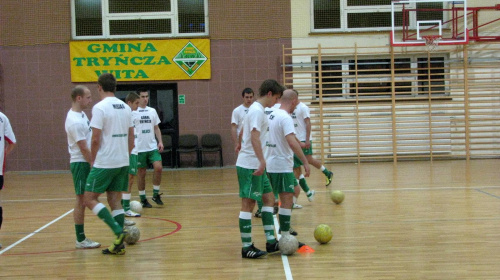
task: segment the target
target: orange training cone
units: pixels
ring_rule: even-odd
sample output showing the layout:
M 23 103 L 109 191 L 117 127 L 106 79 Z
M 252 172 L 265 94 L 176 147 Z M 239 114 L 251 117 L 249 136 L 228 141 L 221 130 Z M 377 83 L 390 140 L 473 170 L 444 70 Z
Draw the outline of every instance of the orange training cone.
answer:
M 297 252 L 302 253 L 311 253 L 315 252 L 315 250 L 309 246 L 307 245 L 305 245 L 303 246 L 297 250 Z

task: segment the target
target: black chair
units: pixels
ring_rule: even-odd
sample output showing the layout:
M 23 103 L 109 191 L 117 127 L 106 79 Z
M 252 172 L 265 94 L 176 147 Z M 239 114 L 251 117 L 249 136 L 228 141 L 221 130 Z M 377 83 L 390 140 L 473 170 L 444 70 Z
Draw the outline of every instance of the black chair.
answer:
M 222 144 L 221 136 L 218 134 L 206 134 L 202 136 L 201 141 L 200 154 L 200 158 L 201 168 L 203 165 L 203 154 L 206 153 L 219 153 L 219 157 L 220 167 L 224 166 L 223 165 Z
M 162 162 L 166 164 L 166 160 L 163 158 L 168 154 L 170 157 L 170 165 L 167 166 L 172 167 L 176 166 L 175 165 L 174 158 L 174 153 L 172 143 L 172 139 L 171 135 L 165 134 L 163 135 L 162 136 L 162 140 L 164 147 L 163 151 L 160 153 L 162 157 Z M 165 166 L 167 165 L 162 165 Z
M 197 167 L 200 167 L 199 147 L 198 146 L 198 136 L 196 135 L 190 134 L 186 134 L 184 135 L 180 135 L 179 138 L 179 142 L 178 147 L 176 152 L 179 160 L 177 163 L 177 167 L 180 167 L 180 154 L 195 153 L 196 157 L 196 161 Z

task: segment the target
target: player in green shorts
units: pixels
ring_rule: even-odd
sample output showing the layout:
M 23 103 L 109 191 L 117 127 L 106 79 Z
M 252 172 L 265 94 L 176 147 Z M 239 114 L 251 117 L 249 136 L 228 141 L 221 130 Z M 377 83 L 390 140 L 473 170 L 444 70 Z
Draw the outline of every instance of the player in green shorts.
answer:
M 258 99 L 250 106 L 248 111 L 244 118 L 243 125 L 243 131 L 241 139 L 241 149 L 235 148 L 239 151 L 236 164 L 239 184 L 240 194 L 242 201 L 239 217 L 239 226 L 242 245 L 241 253 L 243 258 L 257 259 L 265 256 L 269 253 L 279 252 L 278 243 L 275 237 L 273 216 L 274 196 L 266 175 L 266 162 L 264 156 L 266 145 L 268 122 L 263 108 L 270 107 L 276 104 L 284 89 L 276 80 L 265 80 L 260 87 Z M 252 212 L 255 206 L 256 202 L 261 197 L 263 201 L 262 214 L 262 221 L 264 230 L 266 237 L 266 252 L 255 247 L 252 241 Z
M 280 108 L 273 111 L 269 116 L 269 130 L 267 144 L 268 150 L 266 154 L 267 169 L 274 192 L 279 193 L 279 196 L 281 204 L 278 213 L 279 217 L 280 231 L 283 236 L 291 235 L 291 216 L 293 204 L 293 199 L 297 182 L 293 173 L 293 157 L 294 152 L 304 164 L 305 176 L 309 176 L 310 171 L 307 160 L 296 138 L 294 125 L 290 114 L 298 103 L 298 96 L 293 90 L 287 89 L 284 92 L 280 100 L 281 104 Z M 299 248 L 305 244 L 299 243 Z
M 76 239 L 75 248 L 95 248 L 100 247 L 100 244 L 86 237 L 84 230 L 84 217 L 85 213 L 84 194 L 86 181 L 90 170 L 90 163 L 91 159 L 90 144 L 92 133 L 91 134 L 90 122 L 83 110 L 89 108 L 92 102 L 90 90 L 86 86 L 78 85 L 71 91 L 72 106 L 67 114 L 65 122 L 65 130 L 67 135 L 68 145 L 68 149 L 70 156 L 70 168 L 73 179 L 76 198 L 73 214 L 73 218 L 75 226 Z
M 137 130 L 135 129 L 138 124 L 139 120 L 138 116 L 134 113 L 137 109 L 139 105 L 139 96 L 134 92 L 130 92 L 126 97 L 125 101 L 132 111 L 132 122 L 134 126 L 134 148 L 131 152 L 129 162 L 129 175 L 128 190 L 122 194 L 122 205 L 125 212 L 125 216 L 130 217 L 139 217 L 142 215 L 135 212 L 130 209 L 131 192 L 134 180 L 137 174 L 137 164 L 138 158 L 137 151 L 135 147 L 135 142 L 137 138 Z M 131 225 L 135 224 L 135 222 L 125 219 L 125 225 Z
M 101 101 L 94 106 L 92 112 L 92 120 L 90 124 L 92 128 L 91 161 L 92 168 L 87 179 L 84 196 L 85 205 L 111 228 L 116 238 L 110 246 L 102 251 L 103 254 L 125 254 L 124 239 L 127 233 L 124 224 L 125 215 L 121 202 L 122 192 L 126 191 L 128 186 L 128 178 L 129 156 L 134 144 L 134 130 L 132 122 L 130 107 L 115 96 L 116 86 L 116 79 L 111 73 L 103 73 L 98 80 L 98 91 Z M 98 201 L 99 196 L 106 191 L 107 200 L 112 212 L 108 210 L 104 204 Z

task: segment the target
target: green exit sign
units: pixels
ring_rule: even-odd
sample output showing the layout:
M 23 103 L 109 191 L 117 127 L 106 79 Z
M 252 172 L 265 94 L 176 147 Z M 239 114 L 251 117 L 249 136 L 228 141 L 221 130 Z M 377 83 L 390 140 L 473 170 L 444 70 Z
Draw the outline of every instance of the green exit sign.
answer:
M 178 103 L 181 104 L 185 104 L 185 95 L 179 95 L 178 99 Z

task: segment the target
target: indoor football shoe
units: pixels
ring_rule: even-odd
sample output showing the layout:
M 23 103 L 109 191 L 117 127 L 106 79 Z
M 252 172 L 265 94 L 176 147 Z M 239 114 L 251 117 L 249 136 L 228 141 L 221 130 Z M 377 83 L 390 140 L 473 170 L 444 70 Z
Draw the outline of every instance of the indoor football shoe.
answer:
M 162 193 L 160 193 L 156 195 L 153 195 L 152 200 L 158 205 L 164 205 L 164 204 L 161 199 L 161 197 Z
M 296 209 L 301 209 L 304 207 L 302 205 L 298 204 L 293 204 L 293 207 L 291 208 Z
M 329 172 L 329 173 L 326 177 L 326 187 L 327 187 L 331 184 L 333 177 L 333 172 Z
M 257 210 L 254 215 L 256 218 L 261 218 L 262 216 L 261 210 Z
M 133 221 L 128 219 L 125 219 L 124 222 L 124 226 L 132 226 L 136 224 L 137 223 Z
M 274 253 L 279 252 L 279 243 L 277 240 L 276 242 L 272 244 L 267 242 L 266 245 L 266 250 L 268 254 L 270 254 Z
M 259 250 L 252 244 L 250 247 L 246 248 L 242 248 L 242 258 L 246 258 L 255 259 L 261 258 L 267 255 L 267 252 Z
M 141 217 L 141 214 L 135 212 L 131 210 L 127 210 L 126 212 L 125 210 L 125 216 L 130 217 Z
M 101 244 L 93 241 L 88 238 L 86 238 L 86 239 L 80 242 L 76 241 L 76 243 L 75 247 L 79 249 L 84 249 L 97 248 L 101 246 Z
M 297 233 L 293 228 L 290 227 L 289 231 L 290 235 L 297 236 L 298 235 L 298 231 Z M 281 233 L 281 228 L 279 231 L 280 235 Z
M 143 207 L 144 208 L 152 208 L 152 206 L 147 199 L 143 199 L 145 200 L 141 200 L 141 204 Z

